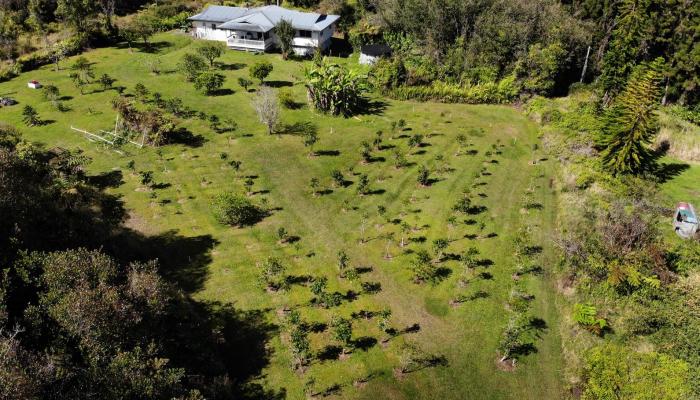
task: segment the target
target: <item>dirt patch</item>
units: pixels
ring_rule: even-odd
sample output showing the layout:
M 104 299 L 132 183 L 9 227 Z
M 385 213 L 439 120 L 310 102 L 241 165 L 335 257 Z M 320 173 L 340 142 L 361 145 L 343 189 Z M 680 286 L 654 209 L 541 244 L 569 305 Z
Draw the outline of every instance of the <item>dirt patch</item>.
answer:
M 516 362 L 513 358 L 513 360 L 508 359 L 503 361 L 499 358 L 497 359 L 496 360 L 496 365 L 499 370 L 506 372 L 512 372 L 515 370 L 516 366 Z

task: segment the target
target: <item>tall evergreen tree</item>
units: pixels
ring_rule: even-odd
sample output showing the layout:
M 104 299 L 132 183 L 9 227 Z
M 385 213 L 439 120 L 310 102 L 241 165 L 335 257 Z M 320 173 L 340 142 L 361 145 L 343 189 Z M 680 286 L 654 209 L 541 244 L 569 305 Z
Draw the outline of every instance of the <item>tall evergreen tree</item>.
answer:
M 614 174 L 637 174 L 653 169 L 655 161 L 654 153 L 650 146 L 659 129 L 658 120 L 656 113 L 661 95 L 662 71 L 664 64 L 663 59 L 658 58 L 651 63 L 642 65 L 634 70 L 624 90 L 618 97 L 606 113 L 599 144 L 602 149 L 601 155 L 603 166 Z

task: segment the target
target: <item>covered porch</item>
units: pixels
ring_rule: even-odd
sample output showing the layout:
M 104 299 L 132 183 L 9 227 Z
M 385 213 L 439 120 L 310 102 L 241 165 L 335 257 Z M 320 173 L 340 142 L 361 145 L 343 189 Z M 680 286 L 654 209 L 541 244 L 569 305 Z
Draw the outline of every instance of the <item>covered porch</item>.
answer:
M 274 46 L 274 40 L 272 32 L 272 27 L 268 27 L 242 22 L 229 22 L 219 26 L 220 29 L 225 29 L 227 33 L 226 37 L 228 48 L 260 51 L 264 51 Z

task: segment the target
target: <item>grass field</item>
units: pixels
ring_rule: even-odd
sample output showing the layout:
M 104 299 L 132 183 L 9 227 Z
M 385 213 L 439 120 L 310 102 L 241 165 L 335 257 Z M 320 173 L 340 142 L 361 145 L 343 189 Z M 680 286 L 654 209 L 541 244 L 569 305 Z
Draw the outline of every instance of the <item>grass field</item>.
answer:
M 192 48 L 191 40 L 185 35 L 165 34 L 156 37 L 157 54 L 118 48 L 97 49 L 84 54 L 94 65 L 97 76 L 107 72 L 131 93 L 137 81 L 166 97 L 178 96 L 190 108 L 237 121 L 238 129 L 233 133 L 217 134 L 197 118 L 178 121 L 194 135 L 187 143 L 166 145 L 158 150 L 127 145 L 121 154 L 70 129 L 71 125 L 88 131 L 111 130 L 116 116 L 109 103 L 117 92 L 92 86 L 82 96 L 69 80 L 68 59 L 58 73 L 50 65 L 0 84 L 0 96 L 9 94 L 21 104 L 0 110 L 0 120 L 20 126 L 26 138 L 52 147 L 79 148 L 92 158 L 90 172 L 118 177 L 108 191 L 120 196 L 129 211 L 128 226 L 153 236 L 173 232 L 199 244 L 199 252 L 167 274 L 197 300 L 233 305 L 241 310 L 260 310 L 277 329 L 267 338 L 267 352 L 234 361 L 255 366 L 243 379 L 252 380 L 291 399 L 305 398 L 306 393 L 324 392 L 344 398 L 447 399 L 552 399 L 564 396 L 557 301 L 548 272 L 555 262 L 550 238 L 555 219 L 554 196 L 550 181 L 556 161 L 542 161 L 534 165 L 537 127 L 513 107 L 501 106 L 471 106 L 387 101 L 377 113 L 348 118 L 324 116 L 304 108 L 283 111 L 283 124 L 310 122 L 318 128 L 320 139 L 311 158 L 298 135 L 268 136 L 250 104 L 255 94 L 245 92 L 235 83 L 238 76 L 248 76 L 248 66 L 260 59 L 270 59 L 275 68 L 268 80 L 273 87 L 289 87 L 299 103 L 305 100 L 300 61 L 282 61 L 279 55 L 258 55 L 229 51 L 219 60 L 227 77 L 227 94 L 207 97 L 197 92 L 174 69 L 180 57 Z M 515 371 L 502 371 L 497 364 L 497 345 L 508 318 L 505 302 L 513 283 L 512 240 L 520 226 L 529 226 L 539 246 L 544 274 L 523 278 L 535 298 L 532 314 L 543 320 L 534 351 L 521 358 Z M 304 320 L 327 324 L 332 315 L 350 316 L 361 311 L 376 311 L 387 307 L 392 310 L 391 324 L 401 333 L 385 346 L 377 342 L 381 335 L 375 319 L 353 318 L 353 338 L 358 345 L 346 360 L 314 357 L 304 374 L 292 370 L 281 308 L 299 309 Z M 437 285 L 413 283 L 409 266 L 413 250 L 429 248 L 435 238 L 449 238 L 448 254 L 458 254 L 475 245 L 489 263 L 475 271 L 465 288 L 458 284 L 464 270 L 456 260 L 443 261 L 447 277 Z M 268 293 L 257 285 L 257 264 L 272 255 L 282 258 L 292 276 L 328 276 L 330 290 L 345 294 L 342 306 L 328 310 L 310 305 L 312 295 L 305 284 L 295 284 L 286 292 Z M 254 176 L 253 197 L 257 202 L 265 198 L 275 212 L 253 227 L 239 229 L 220 226 L 212 217 L 209 204 L 213 196 L 227 190 L 243 191 L 242 176 Z M 337 278 L 336 253 L 346 250 L 352 267 L 362 267 L 361 281 L 381 284 L 377 294 L 364 293 L 359 283 Z M 406 342 L 438 360 L 403 376 L 392 373 L 404 358 Z M 38 92 L 25 87 L 30 78 L 58 86 L 70 111 L 58 113 Z M 467 186 L 486 210 L 476 215 L 457 215 L 456 221 L 449 223 L 453 205 Z M 374 151 L 372 163 L 360 164 L 361 141 L 372 141 L 377 130 L 384 130 L 383 150 Z M 27 129 L 21 122 L 21 110 L 26 103 L 35 106 L 48 124 Z M 328 328 L 310 335 L 313 353 L 321 353 L 335 343 Z M 133 159 L 136 171 L 154 171 L 156 190 L 143 191 L 138 175 L 125 167 Z M 415 184 L 419 165 L 428 165 L 436 182 L 426 188 Z M 162 58 L 164 73 L 150 75 L 142 60 L 156 55 Z M 373 195 L 358 196 L 355 188 L 361 172 L 369 175 Z M 393 168 L 393 148 L 405 149 L 411 166 L 401 169 Z M 413 226 L 408 247 L 398 247 L 401 232 L 395 218 Z M 351 184 L 343 188 L 332 188 L 330 170 L 340 169 Z M 466 134 L 475 154 L 459 154 L 456 135 Z M 295 243 L 279 244 L 275 233 L 280 226 L 299 238 Z M 486 293 L 455 308 L 448 303 L 459 294 Z M 408 127 L 390 140 L 390 122 L 405 118 Z M 423 146 L 409 151 L 406 138 L 416 133 L 424 134 Z M 325 194 L 311 196 L 308 182 L 317 177 Z M 227 161 L 242 160 L 241 172 L 235 172 Z M 522 207 L 525 201 L 542 205 L 531 209 Z M 386 216 L 379 216 L 378 206 L 386 207 Z

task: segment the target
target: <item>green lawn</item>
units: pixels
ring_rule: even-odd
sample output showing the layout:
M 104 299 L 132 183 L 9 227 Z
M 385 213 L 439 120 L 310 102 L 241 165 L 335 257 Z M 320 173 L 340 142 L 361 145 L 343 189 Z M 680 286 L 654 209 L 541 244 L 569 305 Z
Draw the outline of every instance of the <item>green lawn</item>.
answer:
M 283 111 L 283 123 L 312 122 L 319 129 L 318 157 L 308 157 L 299 135 L 268 136 L 256 117 L 251 102 L 255 93 L 245 93 L 235 82 L 256 60 L 269 59 L 275 68 L 268 80 L 275 86 L 289 86 L 299 102 L 305 101 L 304 86 L 297 84 L 303 64 L 295 61 L 282 62 L 279 55 L 258 55 L 229 51 L 221 59 L 231 94 L 207 97 L 200 94 L 174 70 L 179 58 L 190 49 L 191 40 L 185 35 L 163 34 L 156 38 L 165 73 L 150 75 L 142 60 L 155 55 L 121 48 L 96 49 L 85 54 L 94 64 L 97 76 L 107 72 L 131 93 L 137 81 L 166 97 L 179 96 L 188 107 L 237 121 L 238 129 L 232 134 L 216 134 L 197 118 L 178 121 L 202 141 L 201 145 L 171 144 L 157 149 L 126 146 L 124 156 L 69 129 L 71 125 L 92 131 L 112 129 L 116 117 L 109 104 L 115 91 L 100 92 L 96 84 L 81 96 L 68 79 L 70 60 L 56 73 L 50 65 L 0 84 L 0 96 L 9 94 L 21 104 L 0 110 L 0 119 L 21 127 L 26 138 L 52 147 L 79 148 L 92 158 L 91 174 L 122 170 L 122 182 L 107 190 L 120 196 L 131 214 L 127 225 L 152 236 L 169 231 L 212 246 L 169 274 L 198 300 L 230 303 L 242 310 L 262 310 L 270 322 L 281 327 L 269 340 L 269 357 L 252 379 L 272 390 L 285 390 L 289 399 L 303 399 L 306 382 L 317 392 L 339 384 L 338 396 L 345 398 L 543 399 L 562 398 L 564 391 L 556 296 L 548 272 L 554 263 L 550 232 L 554 225 L 555 198 L 550 185 L 555 160 L 532 165 L 537 126 L 515 109 L 507 106 L 476 106 L 388 101 L 382 113 L 345 118 L 320 115 L 305 108 Z M 391 323 L 398 331 L 418 323 L 419 331 L 400 335 L 384 346 L 366 339 L 368 349 L 355 349 L 347 360 L 314 360 L 304 374 L 291 371 L 286 336 L 278 311 L 285 307 L 298 309 L 306 321 L 328 322 L 333 314 L 347 316 L 362 310 L 376 311 L 389 306 L 393 313 Z M 541 256 L 545 274 L 525 278 L 528 288 L 535 296 L 533 314 L 546 322 L 534 352 L 520 359 L 514 372 L 498 370 L 496 347 L 509 315 L 504 305 L 512 285 L 512 237 L 521 225 L 529 225 L 537 242 L 545 248 Z M 443 262 L 451 274 L 437 286 L 413 284 L 409 267 L 411 250 L 430 246 L 434 238 L 450 238 L 449 254 L 459 254 L 472 245 L 494 264 L 478 270 L 492 275 L 491 279 L 474 279 L 464 288 L 457 284 L 463 269 L 456 260 Z M 240 175 L 255 175 L 254 200 L 265 198 L 276 211 L 252 228 L 237 229 L 219 226 L 210 214 L 210 198 L 224 190 L 242 190 L 242 180 L 228 164 L 231 159 L 242 160 Z M 307 286 L 295 285 L 284 293 L 267 293 L 256 284 L 256 264 L 272 254 L 283 259 L 291 276 L 328 276 L 330 290 L 358 293 L 357 298 L 329 311 L 308 305 L 312 296 Z M 375 131 L 384 130 L 384 146 L 408 149 L 406 137 L 390 138 L 390 122 L 405 118 L 408 128 L 397 137 L 423 133 L 425 145 L 408 156 L 411 166 L 397 171 L 392 164 L 392 148 L 374 152 L 375 162 L 360 164 L 360 142 L 373 139 Z M 445 357 L 446 362 L 398 377 L 391 371 L 399 365 L 404 343 L 412 343 L 428 354 Z M 339 250 L 346 250 L 354 267 L 367 267 L 360 280 L 382 284 L 377 294 L 363 294 L 359 283 L 337 278 L 336 255 Z M 476 181 L 485 183 L 471 191 L 486 211 L 476 216 L 459 216 L 454 226 L 447 223 L 453 203 Z M 59 87 L 71 111 L 59 113 L 35 91 L 25 87 L 30 78 Z M 409 235 L 415 240 L 404 249 L 399 248 L 400 227 L 377 215 L 378 205 L 386 207 L 388 219 L 401 219 L 419 228 Z M 137 171 L 152 170 L 161 188 L 151 193 L 141 190 L 138 176 L 125 168 L 134 159 Z M 376 320 L 353 319 L 353 338 L 380 338 Z M 28 129 L 21 123 L 21 110 L 26 103 L 35 106 L 42 118 L 52 123 Z M 416 172 L 421 163 L 429 167 L 437 181 L 430 188 L 416 185 Z M 368 173 L 375 194 L 359 197 L 354 190 L 360 173 Z M 334 341 L 329 330 L 311 334 L 312 348 L 316 353 Z M 340 169 L 353 184 L 345 188 L 331 188 L 330 170 Z M 447 302 L 461 293 L 468 294 L 483 291 L 488 295 L 452 308 Z M 458 155 L 457 134 L 466 134 L 477 155 Z M 301 239 L 293 244 L 279 245 L 275 233 L 280 226 Z M 328 193 L 314 198 L 309 191 L 309 180 L 316 176 Z M 492 238 L 474 239 L 469 235 L 479 233 L 478 224 L 462 223 L 471 218 L 485 223 L 484 233 L 493 233 Z M 526 195 L 544 208 L 527 211 L 522 206 Z M 372 376 L 366 384 L 352 385 L 356 379 Z M 469 135 L 472 128 L 482 128 L 485 134 Z M 485 155 L 496 144 L 500 154 Z M 393 242 L 384 238 L 388 232 L 396 233 Z M 362 226 L 367 242 L 360 245 Z M 485 165 L 490 175 L 478 174 Z M 394 258 L 385 260 L 386 248 Z

